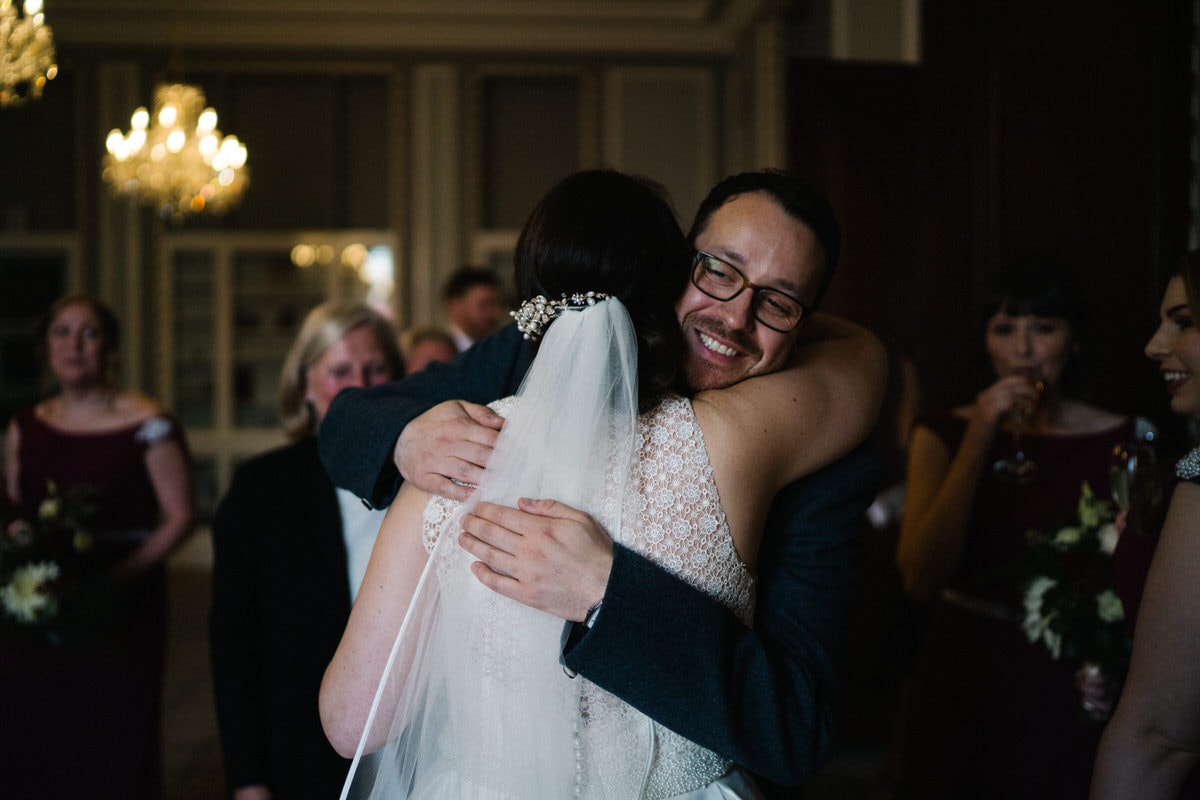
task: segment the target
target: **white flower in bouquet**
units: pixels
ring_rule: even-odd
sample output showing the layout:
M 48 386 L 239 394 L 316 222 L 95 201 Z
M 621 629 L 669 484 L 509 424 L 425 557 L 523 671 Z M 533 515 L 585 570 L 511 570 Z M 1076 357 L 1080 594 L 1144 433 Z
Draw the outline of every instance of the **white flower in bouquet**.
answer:
M 1114 522 L 1109 522 L 1101 526 L 1097 534 L 1099 542 L 1100 551 L 1108 556 L 1114 553 L 1119 537 L 1119 533 Z
M 1052 659 L 1057 661 L 1061 655 L 1063 640 L 1062 635 L 1054 631 L 1047 626 L 1042 633 L 1042 639 Z
M 1097 615 L 1103 622 L 1108 623 L 1120 622 L 1125 618 L 1123 606 L 1119 597 L 1113 589 L 1107 589 L 1096 596 Z
M 1050 620 L 1050 616 L 1043 616 L 1044 597 L 1047 591 L 1057 585 L 1057 581 L 1045 576 L 1041 576 L 1031 581 L 1026 591 L 1023 602 L 1026 614 L 1023 624 L 1023 628 L 1029 641 L 1032 643 L 1043 637 Z
M 11 581 L 0 590 L 0 600 L 6 612 L 23 624 L 34 624 L 41 618 L 53 615 L 57 609 L 57 600 L 54 594 L 46 590 L 46 584 L 58 579 L 60 572 L 58 564 L 51 562 L 39 562 L 23 565 L 14 571 Z

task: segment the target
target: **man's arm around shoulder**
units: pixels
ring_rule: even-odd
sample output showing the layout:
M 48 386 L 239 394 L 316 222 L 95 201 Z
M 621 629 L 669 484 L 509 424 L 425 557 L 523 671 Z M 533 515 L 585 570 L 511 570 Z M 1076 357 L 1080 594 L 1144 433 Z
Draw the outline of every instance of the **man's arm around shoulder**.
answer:
M 393 452 L 399 435 L 410 421 L 438 403 L 449 399 L 460 399 L 475 403 L 486 403 L 516 391 L 531 360 L 531 352 L 514 323 L 481 341 L 448 364 L 435 363 L 418 373 L 402 380 L 369 389 L 349 388 L 339 393 L 330 406 L 319 429 L 319 450 L 323 465 L 335 484 L 348 489 L 377 508 L 389 505 L 399 487 L 400 477 L 393 461 Z

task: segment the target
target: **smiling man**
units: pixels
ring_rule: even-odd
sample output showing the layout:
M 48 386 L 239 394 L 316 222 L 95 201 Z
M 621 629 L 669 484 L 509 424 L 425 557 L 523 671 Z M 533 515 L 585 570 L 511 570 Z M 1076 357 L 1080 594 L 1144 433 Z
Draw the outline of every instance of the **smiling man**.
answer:
M 715 186 L 698 211 L 689 239 L 697 250 L 690 283 L 676 307 L 689 352 L 684 367 L 685 379 L 692 390 L 724 388 L 752 376 L 781 370 L 791 356 L 799 336 L 800 324 L 811 308 L 815 308 L 836 267 L 840 242 L 836 219 L 826 202 L 808 187 L 778 172 L 756 172 L 734 176 Z
M 747 629 L 727 607 L 636 553 L 615 543 L 587 516 L 554 502 L 523 504 L 521 509 L 482 505 L 467 519 L 462 545 L 480 560 L 474 572 L 486 586 L 568 621 L 562 656 L 564 664 L 680 733 L 767 780 L 791 786 L 803 782 L 821 765 L 829 749 L 837 678 L 833 664 L 853 577 L 853 539 L 879 480 L 879 458 L 862 448 L 781 491 L 767 514 L 760 554 L 755 625 Z M 699 209 L 689 239 L 696 250 L 676 310 L 688 345 L 682 372 L 691 392 L 737 386 L 748 378 L 796 365 L 827 384 L 831 401 L 820 423 L 846 430 L 846 451 L 868 434 L 883 390 L 885 368 L 881 345 L 867 331 L 842 321 L 813 313 L 832 276 L 839 253 L 839 229 L 832 209 L 821 195 L 787 173 L 769 170 L 731 176 L 714 187 Z M 511 325 L 448 365 L 434 365 L 416 379 L 366 392 L 349 391 L 336 398 L 321 430 L 322 457 L 333 479 L 378 506 L 390 502 L 401 476 L 429 491 L 464 500 L 478 481 L 502 421 L 481 403 L 516 391 L 533 354 Z M 487 567 L 499 544 L 521 537 L 530 556 L 505 576 Z

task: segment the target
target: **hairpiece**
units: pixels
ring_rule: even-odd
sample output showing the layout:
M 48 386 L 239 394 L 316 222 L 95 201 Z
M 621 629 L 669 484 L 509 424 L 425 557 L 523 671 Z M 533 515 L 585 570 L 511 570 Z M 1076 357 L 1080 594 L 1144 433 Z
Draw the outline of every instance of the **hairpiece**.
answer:
M 535 341 L 541 337 L 545 328 L 561 311 L 573 309 L 578 310 L 588 307 L 608 298 L 608 294 L 590 291 L 585 293 L 563 294 L 560 300 L 551 300 L 540 294 L 522 302 L 518 309 L 509 313 L 516 320 L 518 329 L 526 340 Z

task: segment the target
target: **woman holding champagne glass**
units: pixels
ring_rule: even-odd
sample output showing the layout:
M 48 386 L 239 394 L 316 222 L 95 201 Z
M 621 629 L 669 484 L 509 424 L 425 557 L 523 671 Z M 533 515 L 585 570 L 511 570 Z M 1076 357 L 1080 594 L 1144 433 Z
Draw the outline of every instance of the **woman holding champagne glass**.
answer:
M 1096 800 L 1133 797 L 1151 799 L 1200 798 L 1200 778 L 1196 766 L 1200 753 L 1200 595 L 1195 591 L 1200 579 L 1200 448 L 1194 449 L 1176 464 L 1176 480 L 1157 544 L 1149 531 L 1140 532 L 1132 524 L 1122 533 L 1115 556 L 1119 576 L 1137 571 L 1139 552 L 1154 552 L 1142 595 L 1138 573 L 1117 584 L 1127 608 L 1138 608 L 1130 669 L 1117 709 L 1102 738 L 1091 796 Z M 1168 284 L 1160 307 L 1160 324 L 1144 351 L 1159 364 L 1175 413 L 1200 421 L 1200 333 L 1194 324 L 1200 313 L 1200 250 L 1186 256 L 1179 271 Z
M 970 404 L 919 417 L 912 436 L 908 472 L 908 501 L 896 557 L 908 593 L 931 604 L 925 637 L 914 669 L 900 723 L 901 771 L 899 796 L 919 798 L 1085 798 L 1100 730 L 1083 719 L 1073 665 L 1052 660 L 1041 644 L 1029 644 L 1021 627 L 1028 530 L 1050 530 L 1074 516 L 1084 480 L 1102 497 L 1109 492 L 1107 469 L 1114 444 L 1134 438 L 1134 421 L 1081 400 L 1080 374 L 1084 316 L 1081 299 L 1069 272 L 1057 263 L 1029 262 L 1014 265 L 996 277 L 984 310 L 983 345 L 993 378 Z

